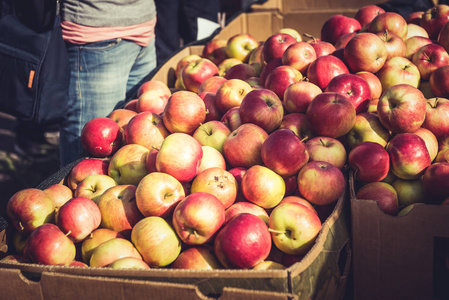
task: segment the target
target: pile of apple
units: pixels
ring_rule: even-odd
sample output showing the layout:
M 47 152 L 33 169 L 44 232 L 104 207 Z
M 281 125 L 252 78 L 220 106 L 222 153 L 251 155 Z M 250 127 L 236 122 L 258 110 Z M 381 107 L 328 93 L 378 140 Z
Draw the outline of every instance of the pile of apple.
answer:
M 25 189 L 17 192 L 8 202 L 7 214 L 14 229 L 12 248 L 15 252 L 4 260 L 46 264 L 120 268 L 147 268 L 160 267 L 202 269 L 236 268 L 241 269 L 285 268 L 300 260 L 313 246 L 322 226 L 346 188 L 345 171 L 352 168 L 357 186 L 357 198 L 376 200 L 385 213 L 396 215 L 414 203 L 449 204 L 449 64 L 449 5 L 438 5 L 425 12 L 415 12 L 406 18 L 371 4 L 359 9 L 354 18 L 336 14 L 323 24 L 320 39 L 287 27 L 260 43 L 248 34 L 239 33 L 227 40 L 213 39 L 204 46 L 202 55 L 188 55 L 176 64 L 176 82 L 174 88 L 156 80 L 150 80 L 141 85 L 136 98 L 107 116 L 91 120 L 83 128 L 81 142 L 89 157 L 75 164 L 64 180 L 43 190 Z

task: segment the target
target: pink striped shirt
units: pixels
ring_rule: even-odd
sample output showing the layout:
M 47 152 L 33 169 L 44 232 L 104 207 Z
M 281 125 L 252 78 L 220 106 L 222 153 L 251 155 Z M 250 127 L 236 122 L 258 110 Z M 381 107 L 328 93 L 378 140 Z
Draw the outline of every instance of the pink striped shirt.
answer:
M 82 25 L 67 21 L 62 21 L 61 25 L 63 37 L 66 42 L 77 44 L 83 44 L 118 38 L 120 38 L 132 41 L 142 46 L 147 46 L 155 36 L 154 28 L 156 24 L 156 18 L 144 23 L 129 26 L 119 27 L 95 27 Z

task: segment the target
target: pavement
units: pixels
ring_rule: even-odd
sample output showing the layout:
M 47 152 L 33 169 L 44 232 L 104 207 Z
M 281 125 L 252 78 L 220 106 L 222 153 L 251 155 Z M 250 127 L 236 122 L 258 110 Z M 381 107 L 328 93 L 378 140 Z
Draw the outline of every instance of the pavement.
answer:
M 22 156 L 14 150 L 16 118 L 7 114 L 0 112 L 0 216 L 4 216 L 6 204 L 13 194 L 21 189 L 35 187 L 59 169 L 59 158 L 58 151 L 53 151 L 56 153 L 38 162 L 34 161 L 27 157 Z M 51 132 L 46 135 L 47 140 L 55 146 L 55 150 L 58 150 L 58 136 L 57 132 Z

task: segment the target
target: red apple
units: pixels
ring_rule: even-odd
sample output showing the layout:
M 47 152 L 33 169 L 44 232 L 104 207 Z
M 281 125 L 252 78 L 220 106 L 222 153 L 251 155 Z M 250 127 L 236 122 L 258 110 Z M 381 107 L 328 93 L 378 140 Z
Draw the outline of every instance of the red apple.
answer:
M 449 24 L 448 26 L 446 22 L 440 31 L 437 42 L 437 44 L 441 45 L 446 51 L 449 51 Z
M 217 66 L 209 60 L 205 58 L 202 58 L 195 61 L 189 63 L 180 71 L 183 83 L 187 90 L 196 93 L 198 93 L 199 88 L 204 81 L 208 78 L 218 75 L 219 71 Z
M 431 73 L 438 68 L 449 64 L 449 55 L 447 51 L 441 46 L 437 44 L 428 44 L 418 49 L 413 56 L 412 61 L 417 67 L 420 73 L 422 80 L 429 80 Z
M 338 140 L 330 137 L 322 136 L 317 136 L 307 140 L 306 144 L 309 154 L 309 161 L 322 161 L 327 162 L 334 165 L 338 168 L 341 169 L 345 166 L 347 158 L 347 153 L 345 148 L 343 144 Z
M 385 12 L 386 11 L 382 8 L 378 6 L 373 4 L 369 4 L 362 7 L 358 9 L 354 17 L 357 21 L 358 20 L 361 26 L 364 26 L 369 23 L 378 15 Z
M 221 76 L 212 76 L 204 81 L 200 86 L 198 91 L 198 95 L 205 92 L 209 93 L 216 94 L 216 93 L 218 89 L 227 79 Z
M 93 231 L 99 227 L 102 220 L 101 211 L 95 202 L 88 198 L 82 197 L 75 197 L 70 200 L 60 207 L 56 221 L 57 226 L 72 240 L 76 243 L 81 241 L 89 235 Z
M 236 107 L 233 107 L 228 110 L 222 117 L 220 121 L 228 127 L 231 131 L 231 132 L 235 130 L 242 125 L 242 122 L 240 116 L 240 106 Z
M 160 149 L 156 158 L 156 167 L 159 172 L 164 172 L 171 175 L 181 182 L 187 182 L 192 180 L 197 174 L 203 154 L 200 143 L 193 137 L 185 133 L 173 133 L 166 138 L 162 144 Z
M 163 141 L 170 133 L 165 126 L 163 120 L 161 116 L 153 112 L 142 112 L 133 117 L 129 122 L 124 131 L 124 133 L 126 144 L 138 144 L 150 150 L 160 148 Z
M 174 262 L 169 266 L 173 269 L 183 269 L 206 270 L 214 270 L 222 268 L 220 264 L 215 256 L 211 251 L 210 247 L 204 246 L 196 246 L 187 249 L 181 252 Z
M 204 102 L 206 110 L 206 115 L 205 122 L 208 122 L 214 120 L 219 120 L 222 118 L 222 114 L 218 109 L 215 102 L 216 94 L 209 92 L 202 92 L 197 95 L 204 101 Z
M 389 11 L 378 15 L 370 22 L 369 30 L 373 33 L 376 33 L 388 31 L 389 33 L 393 33 L 397 35 L 402 39 L 406 38 L 408 29 L 406 20 L 398 13 Z
M 376 201 L 380 210 L 389 215 L 396 216 L 399 210 L 398 205 L 398 197 L 396 192 L 394 188 L 390 184 L 383 182 L 372 182 L 363 186 L 357 191 L 356 196 L 357 199 L 373 200 Z
M 242 213 L 231 219 L 218 233 L 214 240 L 214 251 L 216 256 L 220 262 L 225 268 L 234 269 L 247 269 L 251 268 L 267 258 L 271 249 L 272 240 L 266 224 L 258 217 L 252 214 L 246 213 Z
M 238 202 L 233 204 L 228 208 L 226 209 L 225 214 L 225 224 L 226 224 L 235 216 L 242 213 L 249 213 L 257 216 L 260 218 L 268 225 L 269 216 L 266 210 L 260 206 L 253 203 L 252 202 L 242 201 L 243 202 Z
M 264 142 L 261 149 L 261 154 L 264 165 L 276 173 L 285 178 L 296 175 L 299 171 L 309 160 L 309 153 L 307 147 L 294 132 L 289 129 L 277 129 L 270 134 Z
M 245 33 L 238 33 L 231 37 L 227 40 L 226 49 L 226 53 L 229 58 L 236 58 L 243 62 L 247 62 L 251 53 L 251 51 L 258 47 L 259 43 L 251 34 Z
M 125 103 L 126 104 L 122 107 L 125 109 L 131 110 L 137 112 L 137 103 L 138 99 L 132 99 Z
M 342 172 L 339 168 L 329 163 L 321 161 L 311 161 L 302 168 L 298 174 L 297 179 L 299 193 L 307 200 L 313 204 L 318 205 L 328 205 L 336 202 L 343 193 L 346 185 L 346 181 Z
M 361 25 L 358 20 L 354 18 L 346 16 L 340 14 L 336 14 L 331 17 L 325 21 L 321 28 L 321 40 L 326 42 L 330 42 L 331 44 L 335 44 L 339 38 L 345 34 L 352 32 L 356 32 L 361 29 Z
M 254 165 L 259 165 L 263 163 L 260 152 L 263 143 L 268 136 L 268 133 L 260 127 L 251 123 L 247 123 L 241 125 L 228 136 L 223 145 L 223 151 L 226 161 L 233 167 L 243 167 L 248 168 Z
M 403 38 L 399 37 L 397 34 L 387 31 L 383 31 L 385 32 L 380 32 L 376 33 L 381 39 L 385 44 L 387 51 L 387 60 L 393 57 L 399 56 L 400 57 L 405 57 L 406 53 L 406 49 L 407 47 L 405 42 Z
M 240 59 L 234 58 L 228 58 L 224 60 L 218 65 L 219 72 L 218 75 L 222 77 L 225 75 L 228 69 L 237 64 L 239 64 L 243 63 Z M 214 75 L 213 77 L 215 77 Z
M 72 168 L 67 176 L 67 186 L 72 189 L 72 191 L 76 189 L 77 185 L 85 178 L 90 175 L 96 174 L 100 174 L 107 175 L 108 173 L 108 167 L 109 161 L 101 159 L 93 158 L 87 158 L 76 163 Z
M 118 124 L 110 118 L 104 117 L 97 117 L 87 122 L 83 127 L 80 138 L 82 146 L 91 156 L 98 157 L 108 157 L 115 153 L 121 145 L 122 141 L 122 133 Z
M 299 81 L 304 78 L 299 71 L 292 67 L 287 65 L 283 65 L 276 68 L 269 73 L 265 81 L 265 88 L 266 88 L 272 91 L 277 95 L 279 99 L 283 99 L 285 91 L 290 85 Z
M 371 100 L 375 99 L 379 99 L 382 93 L 382 85 L 378 77 L 374 74 L 370 72 L 365 71 L 361 71 L 354 74 L 364 79 L 368 83 L 370 92 Z
M 413 180 L 418 178 L 423 174 L 425 170 L 431 163 L 431 159 L 424 140 L 419 136 L 413 133 L 401 133 L 395 135 L 389 142 L 386 148 L 390 156 L 391 166 L 391 170 L 393 174 L 402 179 Z
M 356 113 L 360 113 L 366 111 L 370 98 L 371 100 L 370 88 L 367 82 L 362 78 L 354 74 L 342 74 L 336 76 L 330 81 L 325 90 L 327 92 L 335 92 L 340 93 L 347 97 L 354 106 L 356 110 Z
M 320 58 L 318 57 L 329 55 L 333 53 L 337 50 L 335 46 L 332 43 L 320 40 L 314 38 L 311 40 L 307 42 L 314 48 L 316 55 L 317 58 Z
M 324 91 L 324 90 L 332 79 L 333 78 L 341 74 L 346 74 L 350 72 L 347 67 L 343 61 L 335 56 L 331 55 L 325 55 L 318 58 L 310 64 L 307 72 L 307 76 L 310 82 L 315 84 Z
M 335 46 L 336 50 L 331 54 L 336 55 L 334 54 L 339 53 L 335 51 L 339 50 L 343 49 L 342 55 L 343 59 L 344 59 L 344 48 L 352 37 L 356 35 L 359 32 L 351 32 L 343 35 L 336 41 Z M 338 58 L 342 59 L 341 57 Z
M 27 240 L 24 251 L 26 252 L 25 257 L 28 257 L 32 262 L 47 265 L 66 265 L 72 262 L 75 258 L 76 248 L 73 242 L 54 224 L 48 223 L 49 224 L 44 224 L 36 228 L 30 235 Z
M 431 98 L 426 100 L 426 116 L 422 127 L 427 129 L 431 131 L 435 136 L 439 140 L 441 140 L 449 135 L 449 100 L 445 98 Z
M 301 41 L 290 45 L 284 52 L 282 58 L 282 64 L 290 66 L 296 69 L 302 74 L 307 74 L 307 70 L 309 66 L 317 57 L 316 53 L 314 49 L 311 44 L 306 42 Z
M 258 89 L 250 91 L 242 100 L 239 111 L 240 119 L 243 124 L 250 123 L 257 125 L 269 133 L 277 129 L 282 121 L 284 115 L 284 111 L 282 103 L 278 96 L 272 91 L 268 89 Z
M 428 38 L 420 36 L 413 36 L 406 40 L 405 39 L 406 47 L 406 53 L 405 57 L 410 60 L 414 59 L 413 58 L 414 53 L 420 48 L 425 45 L 431 44 L 434 42 Z
M 449 65 L 444 66 L 440 67 L 433 71 L 429 79 L 430 88 L 432 93 L 434 97 L 438 97 L 449 98 Z
M 224 75 L 224 78 L 228 80 L 231 79 L 236 79 L 245 80 L 248 78 L 256 76 L 257 74 L 256 68 L 247 63 L 240 63 L 242 64 L 237 64 L 229 68 Z
M 435 135 L 429 130 L 425 128 L 421 127 L 416 131 L 413 133 L 421 137 L 424 141 L 428 150 L 430 157 L 431 161 L 434 161 L 438 153 L 438 141 Z
M 112 119 L 113 120 L 123 129 L 125 128 L 131 118 L 135 116 L 138 112 L 128 109 L 120 108 L 122 109 L 116 109 L 111 112 L 107 117 Z
M 158 80 L 148 80 L 141 84 L 137 92 L 137 97 L 140 97 L 144 92 L 151 91 L 156 91 L 154 90 L 160 91 L 168 95 L 172 94 L 169 88 L 166 83 L 163 82 Z
M 349 41 L 344 49 L 344 54 L 345 60 L 349 68 L 352 72 L 356 73 L 361 71 L 365 71 L 375 73 L 382 68 L 387 58 L 388 53 L 384 42 L 376 34 L 368 32 L 363 32 L 356 35 Z
M 282 62 L 282 58 L 277 58 L 273 59 L 264 65 L 259 76 L 259 85 L 261 86 L 265 86 L 265 82 L 268 75 L 271 71 L 278 67 L 283 65 Z
M 56 211 L 65 203 L 72 198 L 73 198 L 73 191 L 67 186 L 63 184 L 54 184 L 42 190 L 53 202 L 55 206 Z
M 201 57 L 206 58 L 213 62 L 213 63 L 217 65 L 227 58 L 226 49 L 227 40 L 225 39 L 220 39 L 214 38 L 206 43 L 202 51 Z
M 412 12 L 406 16 L 406 20 L 408 24 L 415 24 L 420 25 L 420 22 L 422 17 L 424 13 L 424 11 L 414 11 Z
M 441 204 L 443 200 L 449 197 L 449 191 L 447 187 L 447 183 L 449 179 L 449 162 L 441 162 L 439 163 L 435 163 L 429 166 L 425 171 L 423 175 L 422 180 L 423 185 L 426 195 L 430 196 L 430 203 Z
M 438 39 L 438 35 L 443 27 L 449 20 L 449 5 L 445 4 L 439 4 L 434 6 L 427 9 L 422 16 L 420 21 L 420 25 L 428 32 L 430 39 L 434 40 Z
M 307 200 L 306 199 L 299 196 L 291 195 L 293 196 L 288 196 L 283 198 L 279 205 L 284 203 L 293 202 L 298 203 L 308 208 L 313 212 L 317 214 L 317 212 L 314 206 Z
M 97 203 L 101 213 L 101 227 L 110 229 L 120 233 L 127 237 L 129 237 L 133 226 L 144 217 L 138 208 L 136 201 L 136 186 L 132 185 L 117 185 L 106 190 L 98 200 Z
M 180 238 L 183 242 L 189 245 L 200 245 L 205 244 L 213 240 L 217 231 L 221 228 L 225 220 L 225 208 L 223 204 L 218 198 L 211 194 L 206 192 L 191 192 L 185 199 L 181 200 L 174 210 L 172 219 L 173 227 Z
M 302 141 L 305 141 L 313 137 L 313 134 L 308 126 L 307 122 L 306 115 L 301 113 L 290 113 L 285 115 L 279 127 L 279 129 L 289 129 L 293 131 Z
M 50 223 L 54 221 L 55 213 L 55 205 L 48 195 L 40 189 L 32 188 L 26 188 L 18 191 L 9 199 L 6 205 L 6 214 L 16 230 L 22 233 L 27 233 L 31 232 L 44 223 Z
M 339 93 L 333 92 L 326 92 L 316 96 L 310 104 L 307 110 L 306 115 L 308 126 L 316 136 L 326 136 L 336 138 L 343 136 L 349 132 L 355 123 L 356 115 L 356 111 L 354 106 L 347 97 Z
M 263 45 L 263 56 L 266 63 L 276 58 L 282 58 L 285 51 L 289 46 L 297 42 L 295 38 L 289 34 L 281 33 L 275 33 L 266 39 Z
M 230 79 L 223 83 L 217 91 L 215 99 L 215 104 L 219 111 L 224 114 L 230 109 L 234 107 L 239 107 L 243 98 L 248 92 L 252 91 L 252 87 L 246 82 L 242 80 L 238 79 Z
M 305 113 L 310 103 L 314 97 L 323 92 L 317 85 L 305 80 L 301 80 L 292 84 L 286 88 L 283 98 L 283 104 L 287 113 Z
M 225 209 L 231 206 L 236 200 L 237 195 L 238 191 L 238 184 L 235 178 L 231 173 L 224 169 L 217 167 L 213 167 L 204 170 L 201 172 L 193 179 L 190 190 L 192 194 L 198 192 L 208 193 L 216 197 L 223 205 Z
M 387 129 L 395 133 L 415 132 L 423 123 L 426 115 L 426 100 L 420 90 L 408 84 L 400 84 L 398 85 L 394 85 L 387 89 L 379 100 L 377 110 L 378 115 L 381 122 Z
M 387 175 L 389 171 L 390 165 L 389 155 L 383 146 L 375 142 L 366 141 L 359 144 L 350 150 L 348 157 L 348 164 L 354 172 L 354 178 L 363 182 L 374 182 L 383 180 Z
M 131 184 L 137 186 L 138 182 L 149 172 L 146 168 L 146 160 L 150 150 L 145 147 L 138 144 L 129 144 L 120 148 L 113 156 L 109 164 L 108 172 L 109 176 L 113 178 L 118 184 Z
M 74 192 L 74 197 L 81 197 L 88 198 L 95 202 L 96 202 L 101 195 L 109 188 L 117 185 L 117 182 L 113 178 L 108 175 L 100 174 L 95 174 L 87 176 L 82 182 L 80 182 Z
M 158 90 L 150 90 L 145 92 L 139 96 L 136 106 L 137 112 L 149 111 L 157 114 L 161 114 L 164 110 L 167 103 L 168 99 L 171 95 L 171 92 L 167 93 L 166 91 Z

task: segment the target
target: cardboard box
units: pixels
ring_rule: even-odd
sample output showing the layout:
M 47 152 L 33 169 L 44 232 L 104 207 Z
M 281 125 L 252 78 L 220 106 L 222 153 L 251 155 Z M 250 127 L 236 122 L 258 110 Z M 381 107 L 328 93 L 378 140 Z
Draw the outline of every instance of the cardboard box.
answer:
M 369 300 L 387 299 L 398 300 L 405 299 L 410 300 L 449 299 L 449 225 L 449 208 L 435 205 L 416 204 L 408 215 L 397 217 L 388 215 L 382 212 L 374 200 L 362 200 L 355 197 L 357 188 L 351 173 L 349 179 L 352 227 L 353 271 L 354 299 L 361 300 Z
M 53 266 L 48 266 L 36 264 L 0 262 L 0 288 L 3 299 L 82 299 L 86 297 L 93 299 L 143 299 L 149 295 L 155 295 L 156 299 L 231 299 L 235 300 L 260 299 L 344 299 L 351 263 L 351 253 L 349 238 L 349 213 L 348 190 L 342 194 L 329 216 L 323 223 L 323 227 L 313 247 L 301 261 L 284 270 L 238 270 L 228 269 L 208 271 L 188 270 L 175 270 L 167 268 L 155 268 L 143 270 L 115 270 L 106 268 Z M 0 257 L 12 253 L 10 227 L 0 231 Z M 42 189 L 61 180 L 68 173 L 69 167 L 38 187 Z

